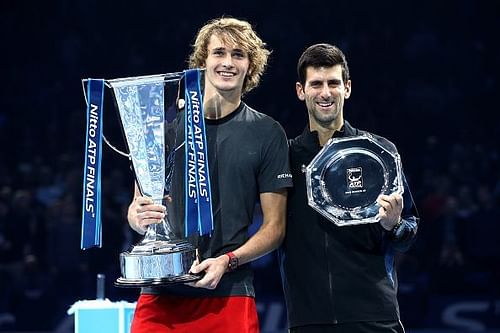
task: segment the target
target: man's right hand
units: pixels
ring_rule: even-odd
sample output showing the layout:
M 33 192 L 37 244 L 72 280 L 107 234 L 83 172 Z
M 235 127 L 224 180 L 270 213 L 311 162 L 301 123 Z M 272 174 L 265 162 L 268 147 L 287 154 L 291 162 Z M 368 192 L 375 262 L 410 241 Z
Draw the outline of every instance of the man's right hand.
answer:
M 132 202 L 129 206 L 127 216 L 129 224 L 133 230 L 141 234 L 145 233 L 148 225 L 160 223 L 166 214 L 166 207 L 159 204 L 155 204 L 151 198 L 142 196 L 136 196 Z

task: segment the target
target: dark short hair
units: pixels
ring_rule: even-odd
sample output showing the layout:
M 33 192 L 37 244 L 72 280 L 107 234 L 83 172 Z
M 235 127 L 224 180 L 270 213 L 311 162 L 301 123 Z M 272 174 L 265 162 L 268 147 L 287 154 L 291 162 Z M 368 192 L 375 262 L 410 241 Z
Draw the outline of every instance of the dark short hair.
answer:
M 350 79 L 348 65 L 344 53 L 337 47 L 333 45 L 325 43 L 316 44 L 309 47 L 304 51 L 298 61 L 297 68 L 298 80 L 303 85 L 305 84 L 306 76 L 306 71 L 308 67 L 318 68 L 321 67 L 331 67 L 340 64 L 342 68 L 342 78 L 344 82 Z

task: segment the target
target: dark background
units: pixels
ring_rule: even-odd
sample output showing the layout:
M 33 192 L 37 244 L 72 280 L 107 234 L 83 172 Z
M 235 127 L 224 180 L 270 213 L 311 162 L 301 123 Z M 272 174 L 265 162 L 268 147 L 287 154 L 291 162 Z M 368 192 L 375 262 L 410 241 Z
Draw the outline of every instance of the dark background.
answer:
M 243 2 L 97 1 L 58 1 L 3 1 L 0 6 L 1 55 L 0 144 L 0 330 L 53 330 L 65 321 L 67 308 L 77 300 L 95 298 L 95 277 L 97 273 L 107 274 L 107 297 L 113 300 L 136 300 L 137 290 L 117 289 L 110 284 L 119 276 L 118 254 L 138 239 L 126 226 L 125 213 L 132 194 L 132 179 L 127 160 L 105 147 L 103 155 L 103 248 L 82 252 L 79 248 L 85 125 L 85 107 L 81 78 L 113 78 L 179 71 L 187 67 L 186 62 L 196 31 L 209 19 L 223 15 L 248 19 L 273 52 L 260 86 L 244 98 L 248 104 L 280 121 L 290 138 L 299 134 L 307 122 L 306 109 L 295 96 L 296 62 L 302 51 L 312 43 L 327 42 L 338 45 L 346 53 L 352 76 L 352 96 L 345 104 L 345 116 L 353 125 L 379 134 L 398 144 L 406 174 L 422 219 L 417 244 L 399 259 L 401 318 L 409 329 L 450 328 L 458 331 L 496 329 L 500 328 L 500 253 L 499 110 L 496 102 L 499 92 L 499 5 L 497 1 L 437 1 L 433 4 L 420 1 L 249 1 Z M 280 329 L 285 326 L 279 275 L 273 254 L 255 263 L 258 308 L 264 330 Z M 106 113 L 104 132 L 116 145 L 123 147 L 115 113 Z

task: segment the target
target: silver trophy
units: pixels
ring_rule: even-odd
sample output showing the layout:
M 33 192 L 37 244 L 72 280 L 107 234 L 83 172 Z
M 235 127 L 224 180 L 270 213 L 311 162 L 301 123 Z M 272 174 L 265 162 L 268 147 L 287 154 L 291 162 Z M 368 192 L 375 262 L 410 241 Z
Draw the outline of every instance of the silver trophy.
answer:
M 182 173 L 184 165 L 175 165 L 180 156 L 184 156 L 185 143 L 178 129 L 182 127 L 182 121 L 180 121 L 178 104 L 180 88 L 184 72 L 157 75 L 105 80 L 106 86 L 112 88 L 115 101 L 129 152 L 127 155 L 131 162 L 137 184 L 142 195 L 152 198 L 155 203 L 167 206 L 166 217 L 158 224 L 149 225 L 143 239 L 129 250 L 120 254 L 121 277 L 116 280 L 115 285 L 123 287 L 139 287 L 188 282 L 198 280 L 200 276 L 188 273 L 197 256 L 196 248 L 184 237 L 184 222 L 181 208 L 184 188 L 174 184 L 174 179 L 180 179 L 184 176 L 175 176 Z
M 308 200 L 309 205 L 333 223 L 340 226 L 379 222 L 378 212 L 380 207 L 376 201 L 379 194 L 403 193 L 403 187 L 400 157 L 394 145 L 385 139 L 367 133 L 359 136 L 340 138 L 331 138 L 306 168 L 306 181 Z

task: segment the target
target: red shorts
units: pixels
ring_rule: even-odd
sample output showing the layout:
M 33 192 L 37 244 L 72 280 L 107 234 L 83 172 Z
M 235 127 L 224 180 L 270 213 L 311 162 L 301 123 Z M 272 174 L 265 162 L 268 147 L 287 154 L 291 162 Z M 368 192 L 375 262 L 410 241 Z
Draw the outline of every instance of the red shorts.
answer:
M 198 298 L 162 295 L 154 295 L 144 294 L 139 297 L 132 324 L 131 333 L 160 333 L 165 332 L 188 333 L 230 333 L 234 332 L 241 333 L 259 333 L 259 326 L 257 312 L 254 298 L 245 296 L 215 297 Z

